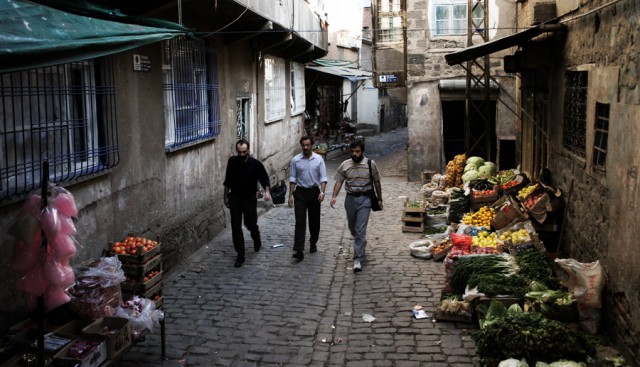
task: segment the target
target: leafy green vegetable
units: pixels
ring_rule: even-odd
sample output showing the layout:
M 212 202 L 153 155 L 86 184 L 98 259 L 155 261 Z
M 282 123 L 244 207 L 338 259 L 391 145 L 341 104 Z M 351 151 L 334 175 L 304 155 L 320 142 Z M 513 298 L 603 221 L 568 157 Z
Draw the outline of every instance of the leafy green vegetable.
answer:
M 553 273 L 553 262 L 547 257 L 545 252 L 539 250 L 531 247 L 530 249 L 526 249 L 518 253 L 515 258 L 520 270 L 519 274 L 526 278 L 540 282 L 550 289 L 559 289 L 559 282 Z
M 470 255 L 466 256 L 458 257 L 458 263 L 455 267 L 451 279 L 451 291 L 455 294 L 463 294 L 470 278 L 473 274 L 477 275 L 498 274 L 506 275 L 511 273 L 512 271 L 508 261 L 504 256 L 498 255 Z
M 495 319 L 489 323 L 485 323 L 483 328 L 473 333 L 472 337 L 476 343 L 476 350 L 483 366 L 495 366 L 502 360 L 509 358 L 526 359 L 530 364 L 538 361 L 549 362 L 565 359 L 569 359 L 577 361 L 585 361 L 593 349 L 578 333 L 565 327 L 562 323 L 548 319 L 536 312 L 505 312 L 503 317 Z
M 490 297 L 501 295 L 507 295 L 522 298 L 528 291 L 528 287 L 529 281 L 525 278 L 519 275 L 514 275 L 506 276 L 502 274 L 473 274 L 469 277 L 468 284 L 469 288 L 477 288 L 478 292 L 482 293 Z

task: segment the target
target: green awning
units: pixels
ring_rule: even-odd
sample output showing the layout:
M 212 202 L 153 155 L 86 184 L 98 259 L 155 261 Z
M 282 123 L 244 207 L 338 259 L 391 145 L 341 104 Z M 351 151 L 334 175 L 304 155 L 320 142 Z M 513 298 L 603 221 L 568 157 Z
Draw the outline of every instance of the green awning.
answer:
M 74 9 L 75 14 L 62 10 L 58 1 L 58 9 L 23 0 L 0 0 L 0 72 L 14 71 L 54 65 L 75 61 L 94 58 L 121 52 L 189 33 L 189 30 L 177 24 L 150 18 L 118 16 L 118 21 L 107 20 L 92 16 L 78 15 L 78 10 Z

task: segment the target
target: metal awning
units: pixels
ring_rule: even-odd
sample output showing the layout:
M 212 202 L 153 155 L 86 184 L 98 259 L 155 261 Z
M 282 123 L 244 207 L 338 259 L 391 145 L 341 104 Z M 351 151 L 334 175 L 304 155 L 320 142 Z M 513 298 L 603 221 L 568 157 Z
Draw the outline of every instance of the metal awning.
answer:
M 306 66 L 307 69 L 313 70 L 324 73 L 348 79 L 351 81 L 364 80 L 372 78 L 372 73 L 367 71 L 361 70 L 342 67 L 332 66 Z
M 472 46 L 460 51 L 445 55 L 446 62 L 450 65 L 456 65 L 468 61 L 515 46 L 521 46 L 535 37 L 547 32 L 563 31 L 566 27 L 561 24 L 542 24 L 511 35 L 495 40 L 481 44 Z

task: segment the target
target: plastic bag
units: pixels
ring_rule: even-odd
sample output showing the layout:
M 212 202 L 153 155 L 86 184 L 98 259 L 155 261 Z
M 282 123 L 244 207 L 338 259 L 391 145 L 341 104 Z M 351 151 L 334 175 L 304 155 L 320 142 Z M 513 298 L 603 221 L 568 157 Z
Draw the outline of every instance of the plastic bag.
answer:
M 287 189 L 287 187 L 284 181 L 281 181 L 281 182 L 273 186 L 270 191 L 271 197 L 274 204 L 283 204 L 285 200 Z
M 555 259 L 555 261 L 565 273 L 557 274 L 561 284 L 568 288 L 576 300 L 580 319 L 580 326 L 590 333 L 594 334 L 598 332 L 600 322 L 601 294 L 604 284 L 602 267 L 598 261 L 587 263 L 581 263 L 573 259 Z
M 104 288 L 118 285 L 127 279 L 122 268 L 122 264 L 116 255 L 111 257 L 103 257 L 97 262 L 93 263 L 88 266 L 83 266 L 76 269 L 78 283 L 84 287 L 94 287 L 98 286 Z
M 118 308 L 115 316 L 129 319 L 131 324 L 132 333 L 135 339 L 143 336 L 148 332 L 152 332 L 154 328 L 159 326 L 160 321 L 164 319 L 164 312 L 156 309 L 155 302 L 146 298 L 142 298 L 138 296 L 134 296 L 129 300 L 123 303 L 122 307 Z

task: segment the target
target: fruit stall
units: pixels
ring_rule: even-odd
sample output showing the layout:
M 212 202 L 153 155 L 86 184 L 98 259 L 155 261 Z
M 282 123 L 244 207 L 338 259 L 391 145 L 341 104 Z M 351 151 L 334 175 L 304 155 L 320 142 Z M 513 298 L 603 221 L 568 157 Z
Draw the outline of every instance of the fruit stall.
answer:
M 1 339 L 0 366 L 115 366 L 132 346 L 144 340 L 146 335 L 160 327 L 163 353 L 165 353 L 164 320 L 162 289 L 161 242 L 157 239 L 153 240 L 131 234 L 110 244 L 103 257 L 71 266 L 71 261 L 78 251 L 75 222 L 78 212 L 73 195 L 66 189 L 48 184 L 43 177 L 43 189 L 40 193 L 31 193 L 9 231 L 15 241 L 9 267 L 19 275 L 15 288 L 23 294 L 30 317 L 13 325 Z M 45 164 L 42 176 L 47 177 Z
M 421 212 L 412 216 L 424 218 L 420 228 L 413 222 L 411 232 L 418 232 L 420 237 L 409 246 L 413 257 L 443 263 L 444 282 L 439 300 L 430 308 L 435 322 L 452 322 L 477 326 L 472 334 L 482 366 L 498 366 L 500 362 L 514 358 L 535 365 L 539 362 L 550 363 L 561 360 L 569 360 L 584 363 L 597 357 L 591 336 L 598 333 L 601 308 L 600 294 L 604 285 L 600 263 L 580 263 L 572 259 L 557 258 L 557 240 L 547 240 L 549 227 L 556 231 L 562 222 L 565 194 L 544 182 L 530 179 L 526 173 L 512 169 L 498 171 L 496 165 L 479 157 L 467 157 L 462 153 L 447 163 L 446 172 L 429 174 L 420 191 L 421 199 L 405 202 L 402 230 L 406 232 L 407 207 Z M 443 220 L 433 221 L 438 214 Z

